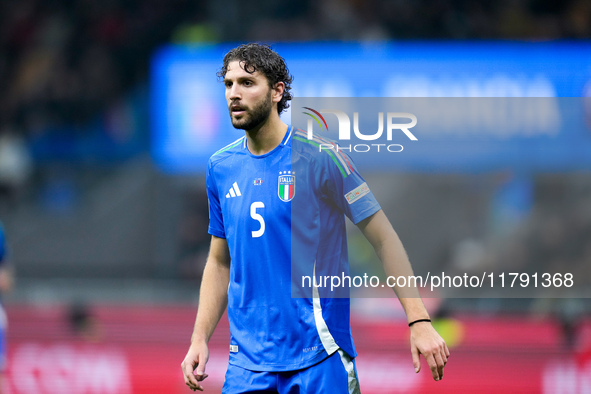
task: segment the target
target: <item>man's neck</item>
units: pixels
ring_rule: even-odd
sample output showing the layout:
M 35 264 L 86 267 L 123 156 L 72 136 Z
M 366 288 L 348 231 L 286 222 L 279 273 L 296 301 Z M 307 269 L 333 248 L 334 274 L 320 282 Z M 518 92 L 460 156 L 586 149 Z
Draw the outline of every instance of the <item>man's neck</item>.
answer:
M 266 122 L 265 122 L 259 127 L 255 129 L 246 131 L 247 145 L 250 152 L 254 155 L 263 155 L 273 150 L 280 144 L 284 137 L 288 127 L 279 117 L 276 113 L 271 115 L 270 115 Z

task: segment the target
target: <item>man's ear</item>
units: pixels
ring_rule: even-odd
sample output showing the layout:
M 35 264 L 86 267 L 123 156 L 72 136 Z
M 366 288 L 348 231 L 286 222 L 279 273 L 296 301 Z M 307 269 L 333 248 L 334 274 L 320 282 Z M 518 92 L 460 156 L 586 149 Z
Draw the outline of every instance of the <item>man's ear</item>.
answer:
M 285 84 L 282 82 L 277 82 L 272 88 L 272 101 L 277 103 L 282 99 L 285 88 Z

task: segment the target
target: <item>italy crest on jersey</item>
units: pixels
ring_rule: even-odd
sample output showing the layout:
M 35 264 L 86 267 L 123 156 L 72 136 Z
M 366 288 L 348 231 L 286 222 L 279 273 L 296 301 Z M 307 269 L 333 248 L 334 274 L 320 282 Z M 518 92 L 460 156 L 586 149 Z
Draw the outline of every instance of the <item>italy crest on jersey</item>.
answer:
M 292 174 L 291 171 L 283 171 L 279 173 L 278 184 L 278 195 L 281 200 L 285 202 L 292 200 L 295 194 L 295 174 Z

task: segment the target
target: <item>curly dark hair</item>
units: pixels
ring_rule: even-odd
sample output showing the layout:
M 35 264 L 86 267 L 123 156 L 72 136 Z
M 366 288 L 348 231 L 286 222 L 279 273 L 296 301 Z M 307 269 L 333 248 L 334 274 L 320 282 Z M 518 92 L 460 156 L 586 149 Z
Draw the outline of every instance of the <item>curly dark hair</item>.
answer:
M 283 58 L 278 54 L 267 44 L 251 43 L 241 45 L 231 50 L 224 56 L 222 68 L 216 74 L 221 81 L 226 75 L 229 63 L 236 60 L 240 62 L 245 71 L 251 74 L 258 70 L 267 78 L 270 88 L 279 82 L 283 82 L 285 86 L 282 99 L 277 103 L 277 109 L 279 114 L 289 107 L 289 102 L 292 98 L 290 91 L 293 78 L 289 71 Z

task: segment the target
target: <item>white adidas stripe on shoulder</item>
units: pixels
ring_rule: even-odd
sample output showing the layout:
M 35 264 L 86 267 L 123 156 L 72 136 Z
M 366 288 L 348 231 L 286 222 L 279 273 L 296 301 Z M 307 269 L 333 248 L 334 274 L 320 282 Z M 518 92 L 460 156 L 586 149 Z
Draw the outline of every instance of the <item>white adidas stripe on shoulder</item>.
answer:
M 214 153 L 213 155 L 215 155 L 225 150 L 238 144 L 239 142 L 240 141 L 244 139 L 245 141 L 245 136 L 242 137 L 225 146 Z
M 289 141 L 290 138 L 292 134 L 293 128 L 293 126 L 291 126 L 289 130 L 289 133 L 285 139 L 284 143 L 282 144 L 286 145 Z
M 334 154 L 334 155 L 339 161 L 346 171 L 347 175 L 351 174 L 347 161 L 344 157 L 342 152 L 338 150 L 334 149 L 330 151 Z M 333 146 L 339 146 L 335 142 L 329 141 L 319 137 L 313 136 L 312 142 L 313 141 L 319 144 L 325 145 L 329 144 Z M 297 130 L 296 135 L 303 137 L 307 139 L 307 133 Z

